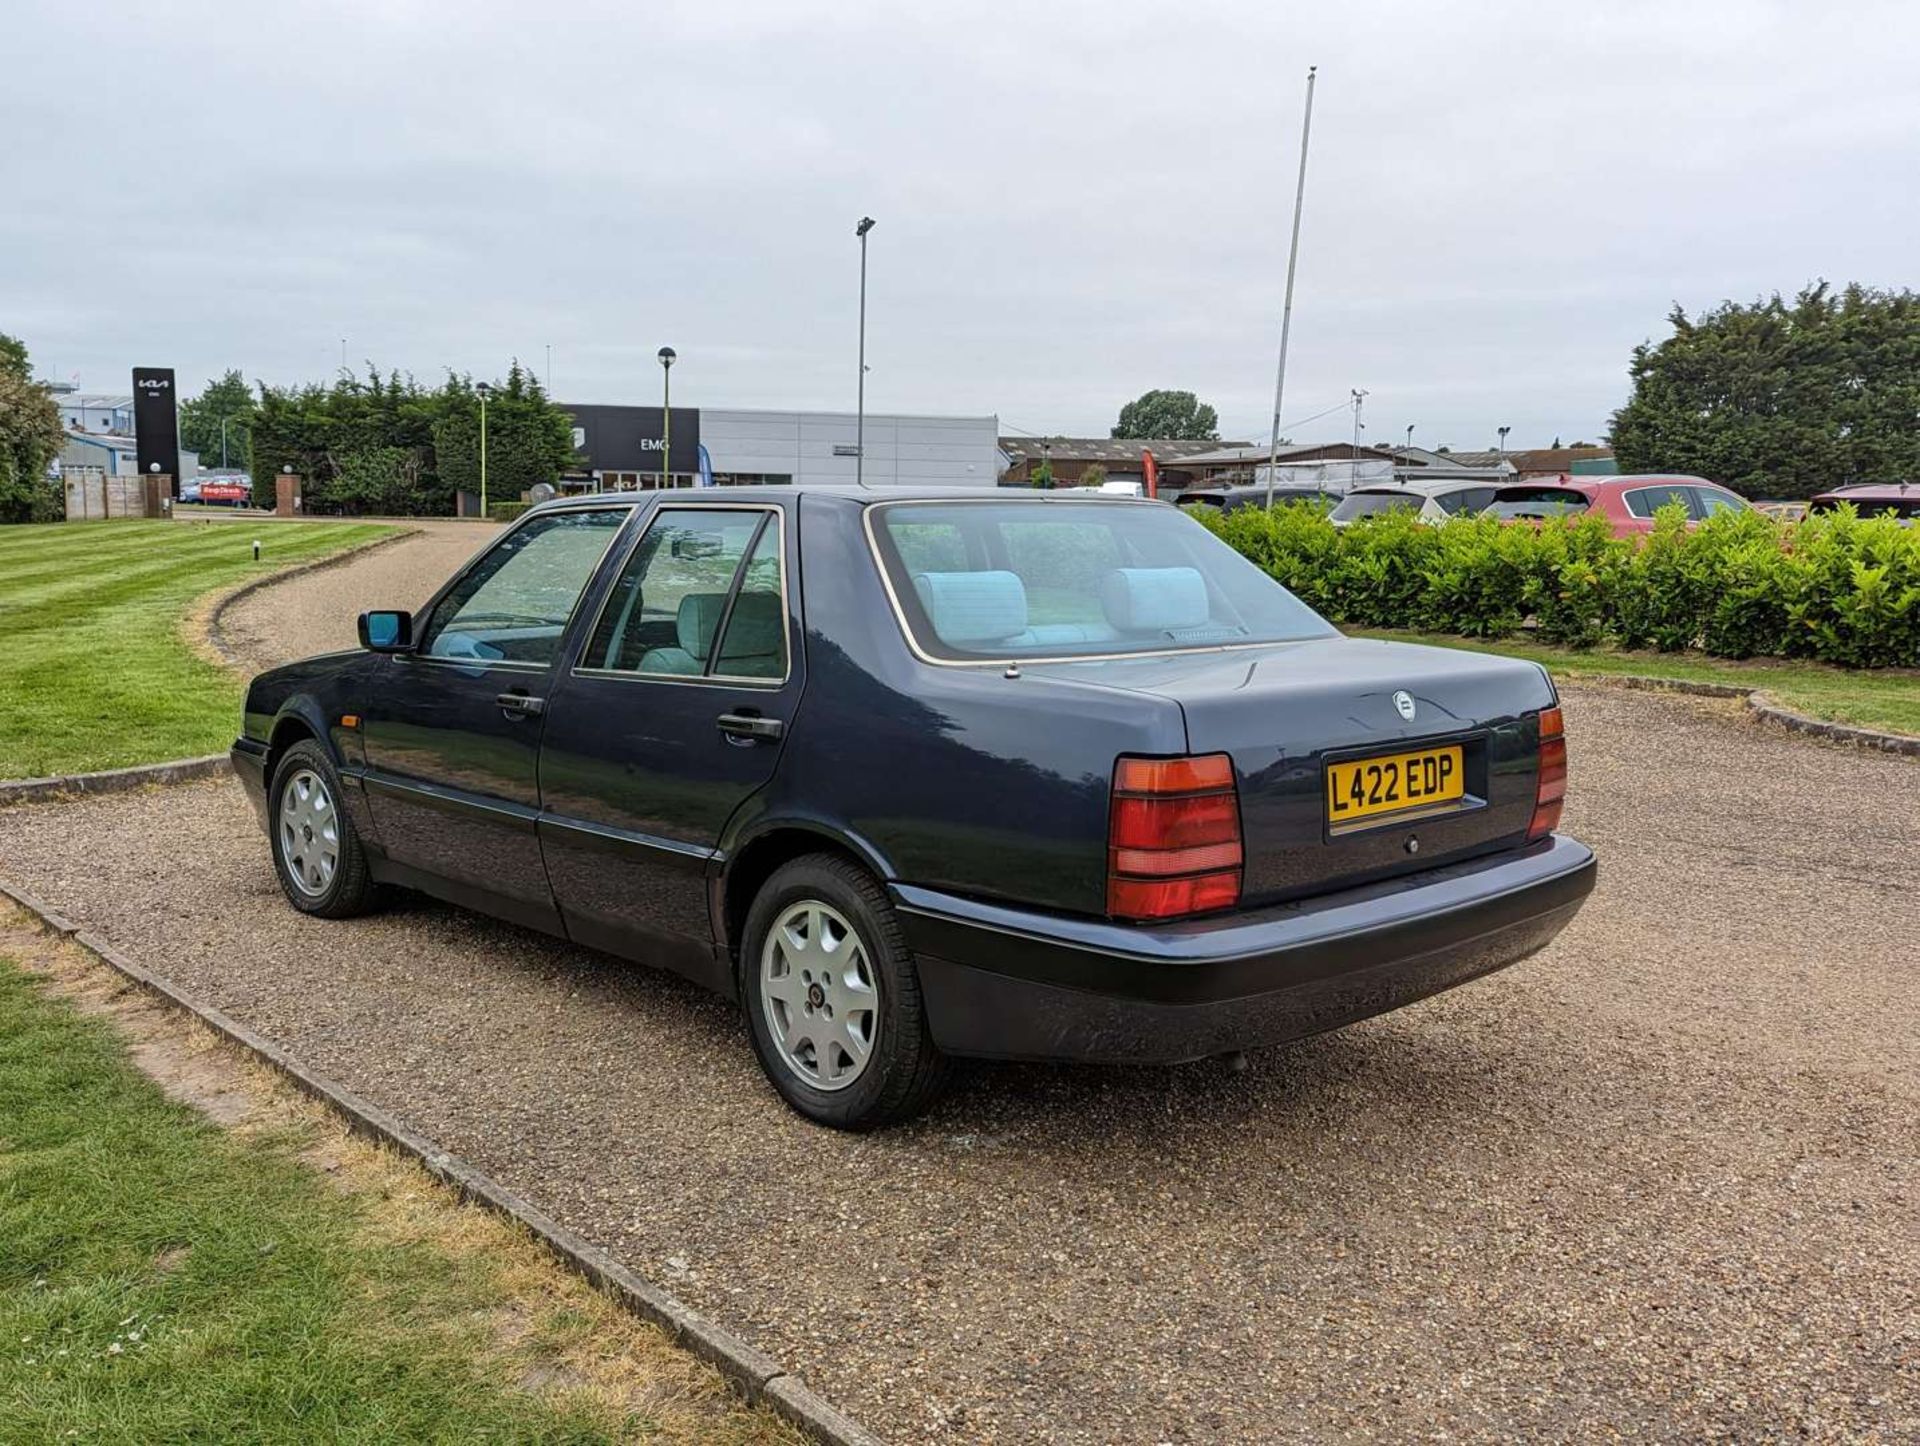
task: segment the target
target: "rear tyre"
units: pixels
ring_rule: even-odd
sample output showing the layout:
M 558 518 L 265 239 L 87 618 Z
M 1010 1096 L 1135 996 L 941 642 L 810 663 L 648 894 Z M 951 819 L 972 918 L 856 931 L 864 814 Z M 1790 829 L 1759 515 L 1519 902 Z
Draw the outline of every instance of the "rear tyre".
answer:
M 340 778 L 325 748 L 309 738 L 290 746 L 275 768 L 269 786 L 270 841 L 276 873 L 287 899 L 302 912 L 326 918 L 345 918 L 370 911 L 376 890 L 351 819 L 342 807 Z
M 764 885 L 749 911 L 740 958 L 740 992 L 757 1056 L 771 1083 L 794 1109 L 814 1121 L 839 1129 L 864 1131 L 904 1121 L 926 1110 L 947 1082 L 950 1064 L 931 1039 L 914 961 L 885 892 L 867 871 L 836 855 L 814 853 L 785 864 Z

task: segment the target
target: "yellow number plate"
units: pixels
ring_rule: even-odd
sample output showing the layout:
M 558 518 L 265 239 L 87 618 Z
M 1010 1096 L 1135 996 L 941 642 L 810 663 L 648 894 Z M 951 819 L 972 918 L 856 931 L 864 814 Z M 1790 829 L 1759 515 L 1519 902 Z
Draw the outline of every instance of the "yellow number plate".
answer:
M 1326 764 L 1327 815 L 1330 828 L 1336 832 L 1349 825 L 1413 811 L 1430 811 L 1460 801 L 1464 795 L 1463 749 L 1455 746 Z

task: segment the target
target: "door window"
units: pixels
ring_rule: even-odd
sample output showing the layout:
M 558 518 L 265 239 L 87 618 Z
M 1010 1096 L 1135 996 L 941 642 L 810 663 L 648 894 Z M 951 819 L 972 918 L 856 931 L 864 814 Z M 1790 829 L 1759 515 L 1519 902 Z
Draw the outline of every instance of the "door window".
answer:
M 662 510 L 630 557 L 608 597 L 582 665 L 591 669 L 663 677 L 783 678 L 787 671 L 787 617 L 782 582 L 781 531 L 776 514 L 766 509 L 670 507 Z
M 1744 502 L 1735 496 L 1714 489 L 1702 488 L 1694 488 L 1693 492 L 1699 503 L 1699 512 L 1702 517 L 1710 517 L 1719 512 L 1738 512 L 1748 510 Z
M 626 507 L 557 513 L 535 518 L 512 531 L 478 560 L 434 608 L 421 635 L 420 652 L 429 657 L 476 661 L 550 665 L 556 657 L 568 619 L 605 551 L 630 512 Z
M 1682 486 L 1662 486 L 1638 489 L 1627 493 L 1625 499 L 1629 512 L 1634 516 L 1642 518 L 1653 518 L 1661 507 L 1677 503 L 1687 510 L 1689 517 L 1695 515 L 1691 500 L 1692 489 Z

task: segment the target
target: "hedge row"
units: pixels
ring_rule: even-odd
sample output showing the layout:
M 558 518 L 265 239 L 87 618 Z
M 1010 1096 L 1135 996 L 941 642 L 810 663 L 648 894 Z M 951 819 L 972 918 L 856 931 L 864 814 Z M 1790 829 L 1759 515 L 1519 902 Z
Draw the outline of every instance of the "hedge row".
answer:
M 1251 507 L 1206 519 L 1229 543 L 1330 619 L 1355 626 L 1412 629 L 1497 639 L 1532 623 L 1542 640 L 1581 649 L 1603 644 L 1668 651 L 1699 649 L 1716 656 L 1808 658 L 1850 667 L 1920 667 L 1920 530 L 1885 518 L 1860 520 L 1848 510 L 1785 525 L 1757 513 L 1723 513 L 1689 531 L 1682 508 L 1667 508 L 1644 538 L 1615 537 L 1599 516 L 1537 525 L 1504 524 L 1485 516 L 1457 517 L 1435 527 L 1399 511 L 1336 529 L 1317 508 L 1293 504 L 1266 510 Z

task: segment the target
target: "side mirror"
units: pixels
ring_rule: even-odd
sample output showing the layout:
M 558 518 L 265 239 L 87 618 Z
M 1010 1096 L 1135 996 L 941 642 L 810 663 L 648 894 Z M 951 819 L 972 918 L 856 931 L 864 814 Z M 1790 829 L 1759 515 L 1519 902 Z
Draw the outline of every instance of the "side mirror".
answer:
M 357 624 L 360 644 L 368 650 L 385 653 L 398 653 L 410 651 L 413 646 L 411 614 L 405 611 L 388 610 L 365 612 L 359 615 Z

